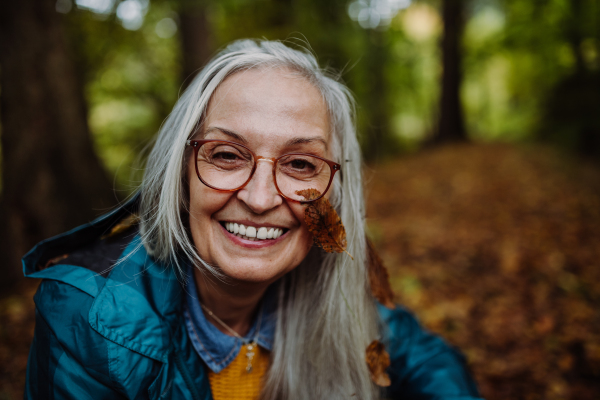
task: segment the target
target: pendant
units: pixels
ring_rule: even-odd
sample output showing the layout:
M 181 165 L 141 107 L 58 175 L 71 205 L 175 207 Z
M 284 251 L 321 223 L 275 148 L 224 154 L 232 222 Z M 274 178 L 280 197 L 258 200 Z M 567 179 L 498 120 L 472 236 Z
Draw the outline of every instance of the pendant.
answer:
M 254 346 L 256 346 L 256 343 L 249 343 L 246 347 L 246 355 L 248 363 L 247 362 L 246 372 L 248 373 L 252 372 L 253 367 L 252 366 L 252 361 L 255 354 L 254 350 Z

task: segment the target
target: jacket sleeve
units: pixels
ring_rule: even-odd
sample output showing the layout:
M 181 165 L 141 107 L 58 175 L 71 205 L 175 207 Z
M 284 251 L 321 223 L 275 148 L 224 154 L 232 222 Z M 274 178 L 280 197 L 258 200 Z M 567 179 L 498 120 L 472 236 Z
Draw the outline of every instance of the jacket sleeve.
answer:
M 386 347 L 390 355 L 391 364 L 388 370 L 392 383 L 387 392 L 387 397 L 391 399 L 416 400 L 469 400 L 480 399 L 477 388 L 466 367 L 464 357 L 440 338 L 424 330 L 410 313 L 400 307 L 392 311 L 379 305 L 379 310 L 384 322 L 383 334 Z
M 117 385 L 111 381 L 108 356 L 109 349 L 105 340 L 89 326 L 87 313 L 94 299 L 87 294 L 67 284 L 44 279 L 34 298 L 36 305 L 36 324 L 34 337 L 29 356 L 24 399 L 118 399 L 123 397 L 117 389 Z

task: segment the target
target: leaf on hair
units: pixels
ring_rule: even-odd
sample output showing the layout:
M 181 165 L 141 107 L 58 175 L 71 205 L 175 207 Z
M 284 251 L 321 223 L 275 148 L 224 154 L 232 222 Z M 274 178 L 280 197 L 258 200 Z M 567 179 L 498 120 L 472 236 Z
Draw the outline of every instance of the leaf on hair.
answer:
M 394 300 L 394 294 L 389 281 L 389 275 L 384 265 L 382 260 L 377 253 L 372 242 L 366 237 L 367 249 L 367 262 L 371 291 L 373 296 L 383 305 L 388 308 L 393 309 L 395 308 Z
M 140 219 L 137 214 L 130 214 L 114 226 L 108 234 L 102 236 L 101 239 L 102 240 L 113 237 L 129 229 L 139 223 Z
M 339 216 L 328 200 L 324 197 L 316 201 L 305 204 L 305 221 L 311 234 L 313 235 L 313 240 L 314 244 L 322 248 L 327 252 L 332 253 L 338 253 L 345 252 L 353 259 L 352 255 L 349 254 L 346 249 L 347 245 L 345 229 Z M 302 196 L 307 200 L 312 200 L 317 198 L 322 195 L 317 189 L 304 189 L 295 193 Z
M 389 355 L 385 349 L 384 345 L 377 340 L 372 341 L 366 349 L 366 360 L 371 379 L 375 384 L 382 387 L 386 387 L 391 385 L 391 381 L 389 376 L 385 371 L 390 365 L 390 359 Z

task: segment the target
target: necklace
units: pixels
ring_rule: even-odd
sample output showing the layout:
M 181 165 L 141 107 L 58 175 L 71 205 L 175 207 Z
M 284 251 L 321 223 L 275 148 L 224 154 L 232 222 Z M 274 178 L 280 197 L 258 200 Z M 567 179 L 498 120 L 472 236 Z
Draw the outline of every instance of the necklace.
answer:
M 200 303 L 200 305 L 204 311 L 205 311 L 216 321 L 234 336 L 242 342 L 246 348 L 246 353 L 247 361 L 246 372 L 248 373 L 252 372 L 252 361 L 254 357 L 255 353 L 254 351 L 257 345 L 258 334 L 259 334 L 262 317 L 262 306 L 261 308 L 254 338 L 251 340 L 244 338 L 235 331 L 214 314 L 211 310 L 207 308 L 204 304 Z

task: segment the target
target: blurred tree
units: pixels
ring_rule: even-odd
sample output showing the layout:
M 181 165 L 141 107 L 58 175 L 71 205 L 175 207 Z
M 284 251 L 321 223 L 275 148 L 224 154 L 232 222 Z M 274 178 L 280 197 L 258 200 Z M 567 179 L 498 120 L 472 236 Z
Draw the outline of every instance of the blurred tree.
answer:
M 82 87 L 69 56 L 59 15 L 55 10 L 55 0 L 21 0 L 3 2 L 0 11 L 0 64 L 2 68 L 1 79 L 2 163 L 2 195 L 0 211 L 0 253 L 4 257 L 1 264 L 3 278 L 0 285 L 7 286 L 20 276 L 20 258 L 38 241 L 90 220 L 98 210 L 105 210 L 116 202 L 108 179 L 95 154 L 88 128 Z
M 362 147 L 364 156 L 367 160 L 372 161 L 384 159 L 398 152 L 398 143 L 392 135 L 389 122 L 390 118 L 389 101 L 389 90 L 386 69 L 389 59 L 389 36 L 387 32 L 382 30 L 372 29 L 365 32 L 369 35 L 370 45 L 366 50 L 364 61 L 367 74 L 368 86 L 362 107 L 369 120 L 362 137 Z
M 146 154 L 143 150 L 172 108 L 180 89 L 183 75 L 177 9 L 178 3 L 168 0 L 152 0 L 140 26 L 135 29 L 126 28 L 114 11 L 125 2 L 115 4 L 112 11 L 102 14 L 86 9 L 74 7 L 64 17 L 69 42 L 77 70 L 84 84 L 86 100 L 89 108 L 89 122 L 97 153 L 113 178 L 116 188 L 123 197 L 137 189 L 143 172 L 144 158 Z
M 195 73 L 199 71 L 209 59 L 214 50 L 213 36 L 208 15 L 209 0 L 196 1 L 190 0 L 180 0 L 178 9 L 178 13 L 180 25 L 180 38 L 181 42 L 183 63 L 182 74 L 182 82 L 186 85 L 192 80 Z
M 442 76 L 438 126 L 432 138 L 432 143 L 440 143 L 462 141 L 466 140 L 462 106 L 460 96 L 460 90 L 462 74 L 461 68 L 461 41 L 464 15 L 463 4 L 464 0 L 442 0 L 443 33 L 442 44 L 442 65 L 443 69 Z
M 559 27 L 559 31 L 566 46 L 572 56 L 573 62 L 569 72 L 552 88 L 545 101 L 538 135 L 542 140 L 552 142 L 583 155 L 600 161 L 600 6 L 598 0 L 583 0 L 565 3 Z

